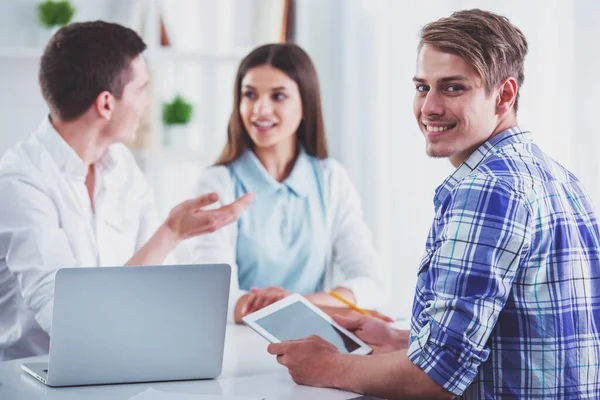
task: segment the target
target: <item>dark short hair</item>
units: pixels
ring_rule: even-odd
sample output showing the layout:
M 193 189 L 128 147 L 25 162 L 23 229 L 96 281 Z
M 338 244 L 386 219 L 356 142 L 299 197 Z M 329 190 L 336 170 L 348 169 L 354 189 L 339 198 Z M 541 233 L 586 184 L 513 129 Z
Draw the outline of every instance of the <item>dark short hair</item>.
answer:
M 146 45 L 137 33 L 130 29 L 117 24 L 100 21 L 74 23 L 60 29 L 49 41 L 40 60 L 39 81 L 42 93 L 52 113 L 61 119 L 67 121 L 75 119 L 86 112 L 101 92 L 108 91 L 118 99 L 122 96 L 125 85 L 132 79 L 130 65 L 131 61 L 146 49 Z
M 284 43 L 282 44 L 269 44 L 261 46 L 255 49 L 243 59 L 238 69 L 234 85 L 234 100 L 228 127 L 228 134 L 226 144 L 215 165 L 224 165 L 232 162 L 242 155 L 245 149 L 253 149 L 253 143 L 243 124 L 240 114 L 241 90 L 242 81 L 250 69 L 266 65 L 280 70 L 297 83 L 299 90 L 302 104 L 303 118 L 296 133 L 298 141 L 308 154 L 319 159 L 328 158 L 328 153 L 322 108 L 319 82 L 315 67 L 307 53 L 294 43 Z
M 528 50 L 528 43 L 522 32 L 505 17 L 483 10 L 473 9 L 455 12 L 449 17 L 440 19 L 427 25 L 422 29 L 419 49 L 426 44 L 446 52 L 457 55 L 473 66 L 480 76 L 488 93 L 497 85 L 510 76 L 514 77 L 520 89 L 524 81 L 524 60 Z M 519 92 L 518 91 L 514 106 L 515 112 L 518 108 Z

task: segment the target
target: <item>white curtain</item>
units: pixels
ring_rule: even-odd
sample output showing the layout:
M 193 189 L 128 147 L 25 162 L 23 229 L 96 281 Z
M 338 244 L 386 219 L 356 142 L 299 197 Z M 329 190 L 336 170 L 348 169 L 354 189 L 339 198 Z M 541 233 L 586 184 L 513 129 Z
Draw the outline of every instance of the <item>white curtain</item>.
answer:
M 410 314 L 418 265 L 433 214 L 432 196 L 435 189 L 453 169 L 448 161 L 430 159 L 425 154 L 424 143 L 412 111 L 414 88 L 411 79 L 414 74 L 419 30 L 423 25 L 460 9 L 481 8 L 505 15 L 525 33 L 530 48 L 525 67 L 525 82 L 521 94 L 519 120 L 521 127 L 532 131 L 537 142 L 546 152 L 572 170 L 585 183 L 598 205 L 600 200 L 597 124 L 600 60 L 597 44 L 600 40 L 600 25 L 596 22 L 600 11 L 600 2 L 592 0 L 568 1 L 554 0 L 462 1 L 328 0 L 303 0 L 298 2 L 298 43 L 306 49 L 316 63 L 322 87 L 331 154 L 345 165 L 362 198 L 367 222 L 374 232 L 375 243 L 381 255 L 385 280 L 390 287 L 389 312 L 399 316 Z

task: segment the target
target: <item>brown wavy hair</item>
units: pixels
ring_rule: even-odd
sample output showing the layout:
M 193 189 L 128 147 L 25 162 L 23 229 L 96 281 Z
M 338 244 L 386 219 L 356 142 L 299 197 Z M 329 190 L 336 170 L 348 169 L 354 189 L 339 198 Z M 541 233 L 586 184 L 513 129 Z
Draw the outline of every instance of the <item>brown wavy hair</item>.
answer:
M 267 65 L 282 71 L 298 84 L 301 99 L 303 114 L 303 118 L 296 132 L 297 140 L 303 147 L 308 154 L 319 159 L 328 158 L 328 152 L 323 117 L 319 83 L 315 68 L 308 54 L 300 47 L 292 43 L 283 43 L 281 44 L 268 44 L 255 49 L 243 59 L 238 69 L 235 81 L 233 107 L 228 126 L 227 135 L 227 142 L 215 165 L 223 165 L 231 163 L 241 156 L 246 149 L 253 149 L 254 145 L 244 126 L 240 113 L 241 89 L 242 80 L 250 69 L 261 66 Z
M 146 49 L 146 45 L 137 33 L 130 29 L 117 24 L 100 21 L 90 21 L 70 24 L 60 29 L 50 40 L 45 49 L 40 61 L 39 80 L 42 94 L 50 109 L 56 116 L 65 121 L 71 121 L 83 115 L 92 105 L 101 92 L 108 91 L 117 98 L 121 98 L 125 86 L 132 79 L 130 63 Z

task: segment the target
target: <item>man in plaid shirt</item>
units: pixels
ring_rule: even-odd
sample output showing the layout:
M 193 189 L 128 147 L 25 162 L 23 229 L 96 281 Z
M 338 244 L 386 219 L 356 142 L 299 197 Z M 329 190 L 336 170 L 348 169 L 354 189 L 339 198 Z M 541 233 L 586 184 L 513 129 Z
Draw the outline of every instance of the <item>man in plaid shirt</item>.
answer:
M 269 345 L 269 352 L 287 367 L 296 383 L 333 387 L 390 398 L 549 399 L 600 398 L 600 233 L 592 203 L 576 177 L 541 151 L 517 125 L 518 89 L 524 81 L 523 64 L 528 45 L 522 33 L 504 17 L 478 10 L 461 11 L 422 28 L 415 82 L 415 115 L 426 141 L 427 153 L 434 157 L 447 157 L 457 169 L 434 193 L 435 216 L 419 268 L 410 333 L 395 330 L 370 317 L 335 319 L 370 344 L 376 354 L 371 356 L 341 355 L 334 346 L 317 337 Z

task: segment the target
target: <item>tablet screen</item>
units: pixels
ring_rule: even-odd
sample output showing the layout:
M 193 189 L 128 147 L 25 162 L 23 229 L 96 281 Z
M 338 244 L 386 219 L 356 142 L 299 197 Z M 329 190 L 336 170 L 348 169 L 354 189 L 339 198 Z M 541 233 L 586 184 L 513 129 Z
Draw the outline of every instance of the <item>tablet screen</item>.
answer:
M 342 353 L 350 353 L 359 348 L 360 346 L 350 338 L 338 329 L 301 302 L 296 302 L 255 321 L 260 326 L 280 341 L 289 340 L 295 340 L 315 335 L 319 336 L 335 345 Z

